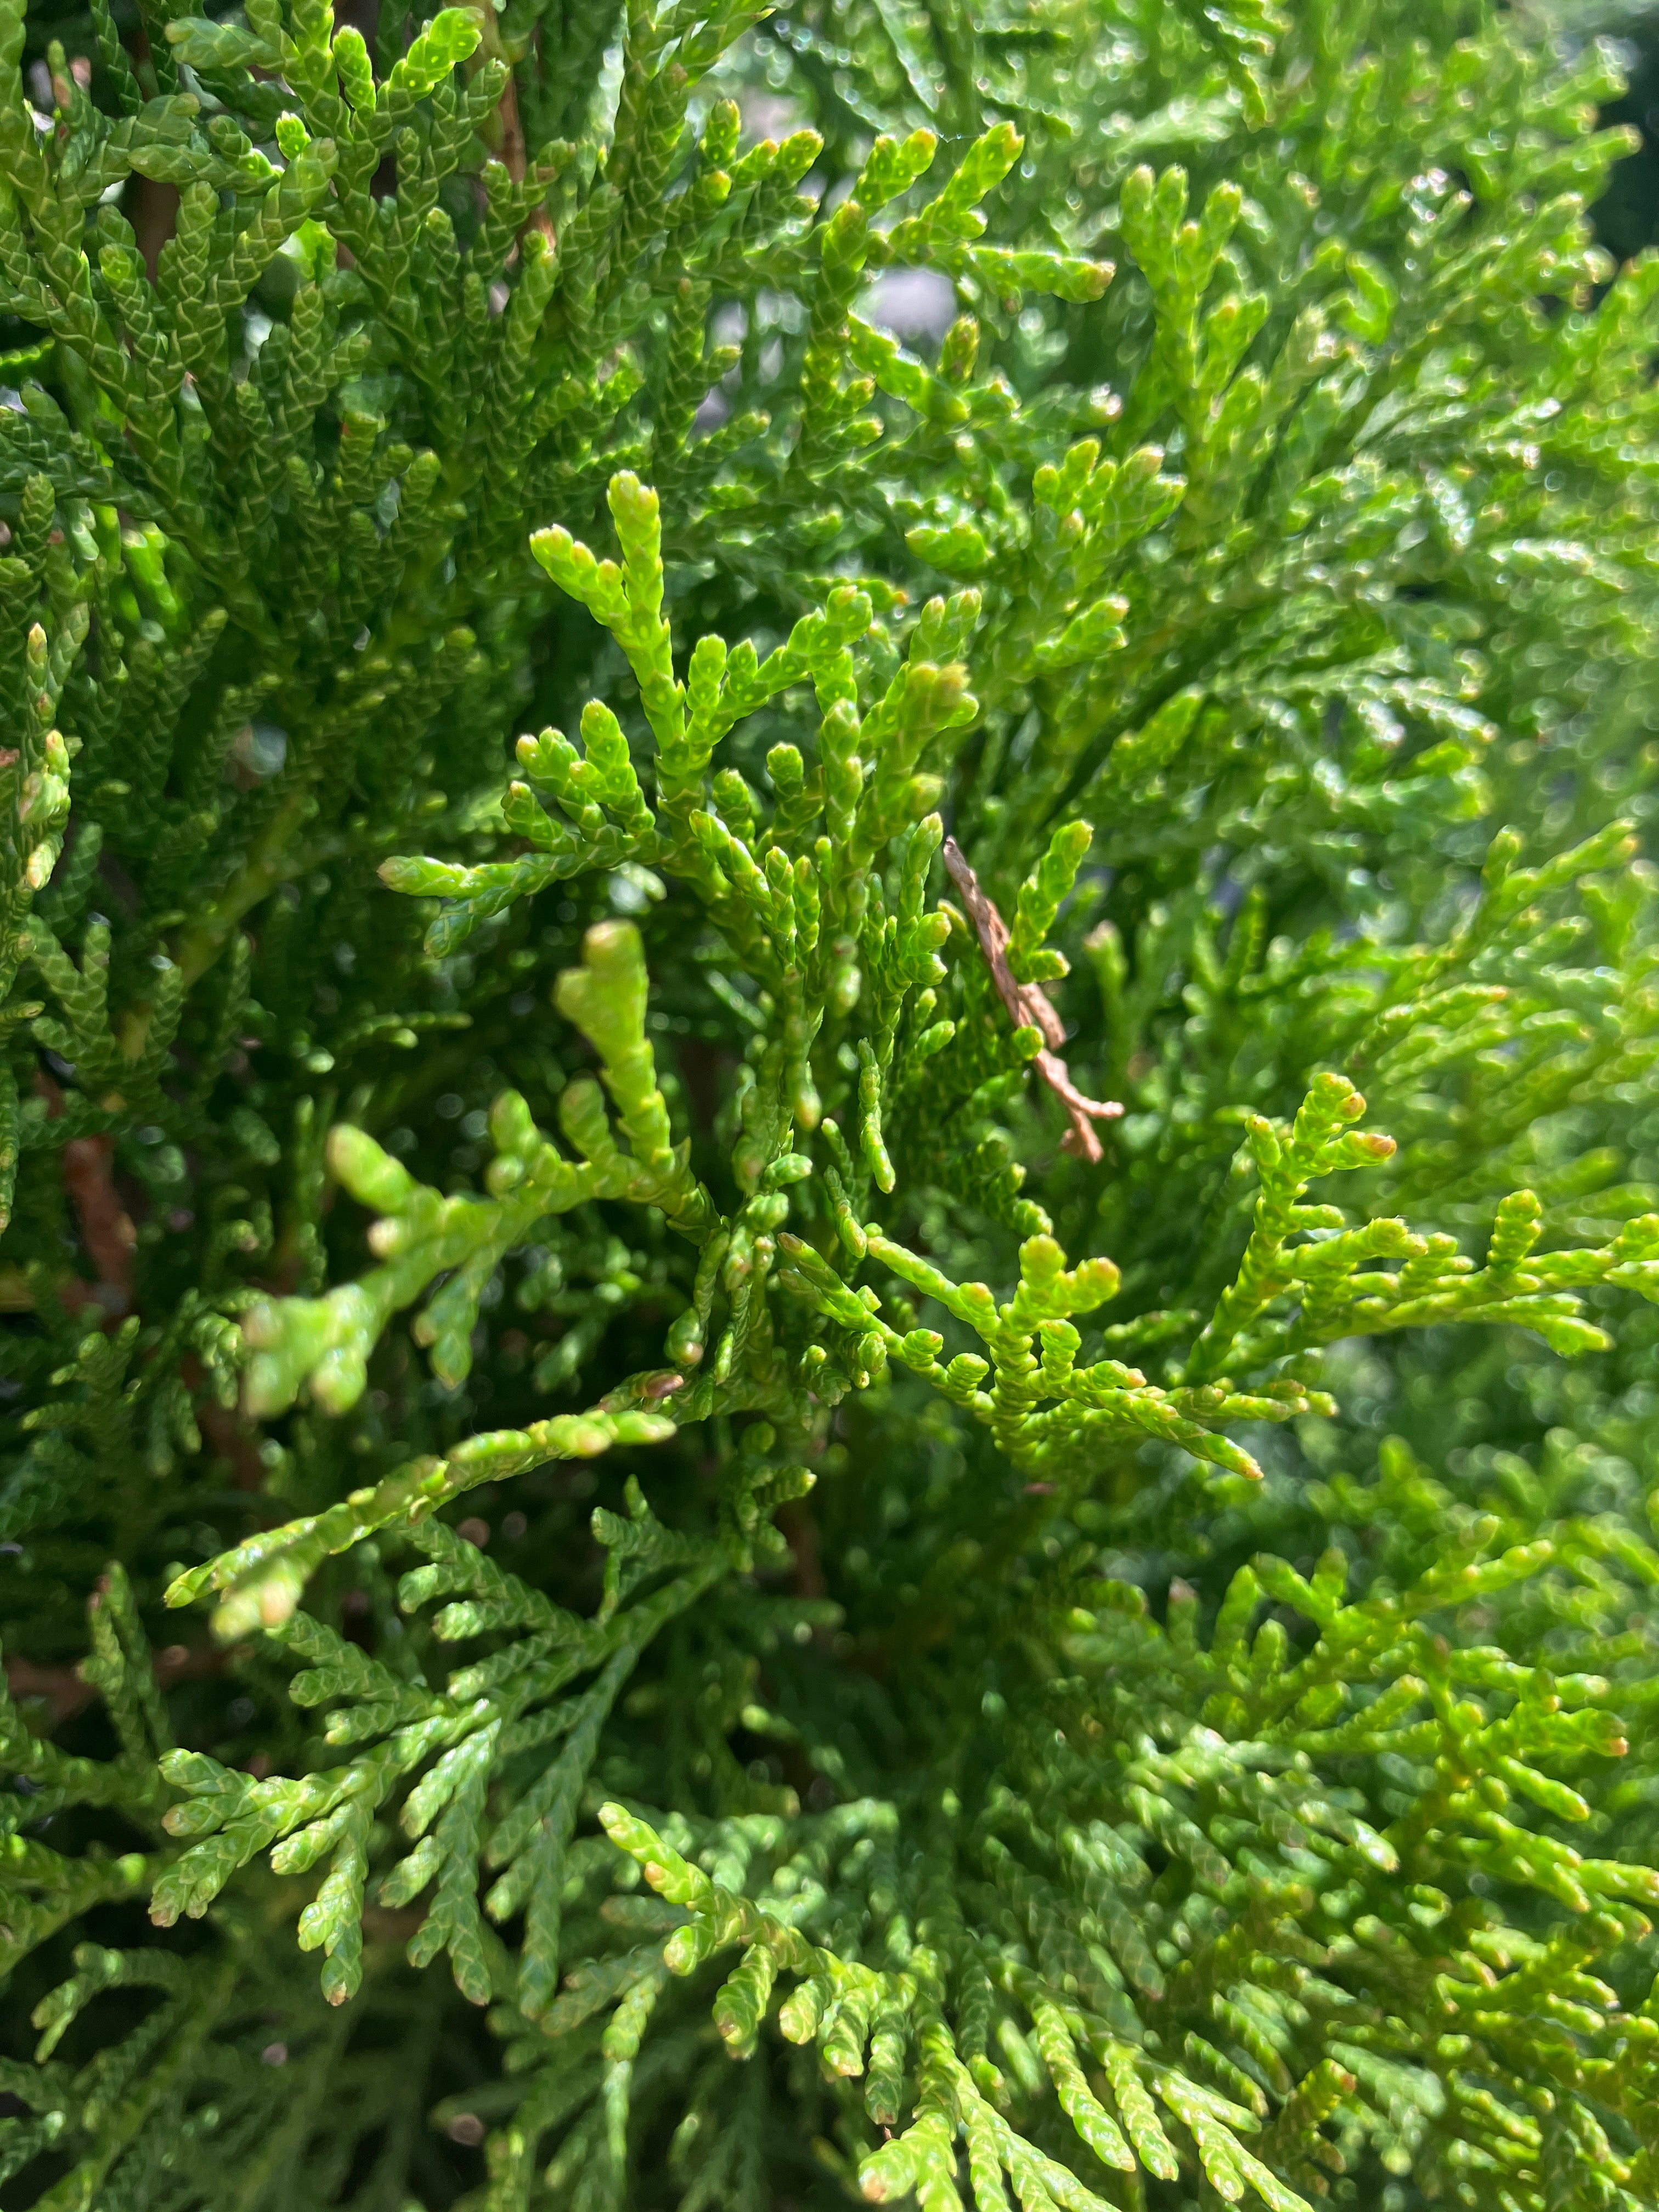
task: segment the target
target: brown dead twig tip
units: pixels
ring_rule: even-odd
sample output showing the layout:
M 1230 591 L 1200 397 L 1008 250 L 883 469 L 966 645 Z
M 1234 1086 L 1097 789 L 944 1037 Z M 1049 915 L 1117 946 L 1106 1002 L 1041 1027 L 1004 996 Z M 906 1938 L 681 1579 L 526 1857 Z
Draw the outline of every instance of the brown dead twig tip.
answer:
M 973 920 L 982 951 L 1001 1000 L 1016 1027 L 1035 1027 L 1046 1041 L 1030 1063 L 1063 1104 L 1070 1125 L 1061 1141 L 1064 1151 L 1092 1164 L 1102 1159 L 1103 1151 L 1093 1121 L 1118 1118 L 1125 1111 L 1121 1102 L 1090 1100 L 1078 1091 L 1056 1049 L 1065 1042 L 1065 1030 L 1058 1013 L 1039 983 L 1022 983 L 1015 980 L 1006 957 L 1011 935 L 995 903 L 988 897 L 955 840 L 947 838 L 942 849 L 945 866 Z

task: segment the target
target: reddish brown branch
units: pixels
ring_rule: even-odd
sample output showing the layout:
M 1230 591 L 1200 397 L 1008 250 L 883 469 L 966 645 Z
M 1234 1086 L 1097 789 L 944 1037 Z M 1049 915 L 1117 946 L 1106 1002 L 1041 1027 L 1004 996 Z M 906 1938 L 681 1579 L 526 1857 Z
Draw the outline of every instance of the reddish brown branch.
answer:
M 64 1148 L 63 1174 L 64 1185 L 78 1218 L 85 1248 L 97 1272 L 100 1301 L 110 1314 L 125 1314 L 131 1307 L 133 1287 L 133 1260 L 137 1233 L 116 1188 L 112 1169 L 114 1143 L 107 1134 L 70 1139 Z
M 133 1288 L 133 1255 L 137 1247 L 137 1231 L 117 1190 L 113 1173 L 113 1139 L 101 1135 L 69 1140 L 64 1147 L 62 1170 L 64 1186 L 77 1218 L 84 1247 L 97 1272 L 97 1285 L 88 1286 L 76 1278 L 61 1288 L 58 1294 L 70 1310 L 95 1298 L 110 1321 L 130 1310 Z M 64 1112 L 64 1094 L 51 1076 L 40 1069 L 35 1076 L 35 1090 L 46 1099 L 49 1118 L 57 1119 Z
M 94 1684 L 84 1680 L 75 1665 L 41 1665 L 25 1657 L 7 1654 L 3 1662 L 9 1693 L 14 1700 L 40 1699 L 47 1706 L 49 1728 L 55 1729 L 91 1705 L 100 1694 Z M 220 1673 L 230 1659 L 242 1656 L 246 1647 L 234 1652 L 213 1647 L 188 1648 L 181 1645 L 168 1647 L 154 1655 L 152 1663 L 157 1685 L 163 1692 L 182 1680 L 204 1678 Z
M 501 157 L 514 184 L 522 186 L 528 173 L 527 148 L 520 114 L 515 76 L 509 70 L 496 112 L 501 131 Z M 544 205 L 538 205 L 528 220 L 526 227 L 541 232 L 550 252 L 556 244 L 553 224 Z
M 1039 983 L 1021 983 L 1014 978 L 1006 957 L 1011 935 L 994 902 L 988 896 L 954 839 L 946 839 L 943 848 L 945 866 L 975 924 L 983 954 L 1006 1009 L 1017 1027 L 1035 1027 L 1046 1041 L 1031 1064 L 1064 1105 L 1070 1126 L 1061 1141 L 1064 1150 L 1091 1163 L 1100 1161 L 1103 1152 L 1092 1122 L 1121 1116 L 1124 1109 L 1121 1102 L 1090 1100 L 1077 1090 L 1056 1048 L 1065 1042 L 1065 1031 L 1060 1016 Z

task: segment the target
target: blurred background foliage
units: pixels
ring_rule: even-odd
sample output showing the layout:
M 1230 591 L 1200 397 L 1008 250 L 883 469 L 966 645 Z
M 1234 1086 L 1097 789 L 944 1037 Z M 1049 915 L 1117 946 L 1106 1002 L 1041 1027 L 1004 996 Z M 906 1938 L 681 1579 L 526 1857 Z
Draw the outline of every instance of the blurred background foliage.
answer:
M 1659 4 L 1607 5 L 1605 0 L 1563 0 L 1563 4 L 1519 10 L 1574 44 L 1597 37 L 1612 38 L 1620 45 L 1628 83 L 1625 96 L 1601 110 L 1603 124 L 1634 125 L 1642 133 L 1642 148 L 1616 167 L 1611 188 L 1593 211 L 1601 241 L 1621 262 L 1659 242 Z

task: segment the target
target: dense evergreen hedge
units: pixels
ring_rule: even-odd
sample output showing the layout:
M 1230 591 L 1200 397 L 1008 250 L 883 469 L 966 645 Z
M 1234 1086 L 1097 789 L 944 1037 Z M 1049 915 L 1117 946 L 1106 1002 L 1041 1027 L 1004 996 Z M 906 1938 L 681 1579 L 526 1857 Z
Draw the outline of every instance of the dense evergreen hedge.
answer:
M 0 2185 L 21 2212 L 523 2212 L 551 2206 L 781 2212 L 914 2194 L 927 2212 L 1203 2212 L 1218 2203 L 1614 2212 L 1659 2206 L 1659 1553 L 1653 1546 L 1659 1226 L 1656 352 L 1659 261 L 1616 267 L 1584 218 L 1629 149 L 1616 51 L 1461 0 L 579 0 L 336 21 L 321 0 L 49 18 L 0 0 L 0 1591 L 10 1698 L 0 1707 Z

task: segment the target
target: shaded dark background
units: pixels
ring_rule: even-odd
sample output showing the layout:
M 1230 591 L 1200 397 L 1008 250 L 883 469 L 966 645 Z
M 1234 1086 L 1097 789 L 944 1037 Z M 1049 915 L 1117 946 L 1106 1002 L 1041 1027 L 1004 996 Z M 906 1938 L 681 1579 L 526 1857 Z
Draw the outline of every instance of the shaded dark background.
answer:
M 1616 167 L 1609 191 L 1594 211 L 1602 244 L 1620 261 L 1659 243 L 1659 9 L 1658 5 L 1608 14 L 1586 27 L 1614 38 L 1624 51 L 1630 81 L 1626 97 L 1603 109 L 1601 120 L 1607 125 L 1632 124 L 1643 133 L 1641 149 Z

